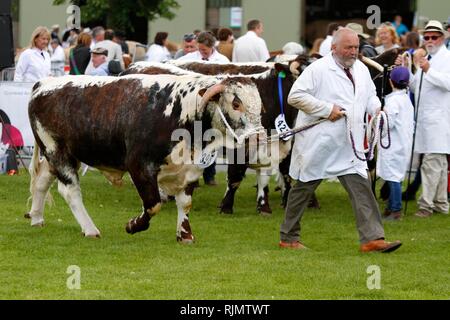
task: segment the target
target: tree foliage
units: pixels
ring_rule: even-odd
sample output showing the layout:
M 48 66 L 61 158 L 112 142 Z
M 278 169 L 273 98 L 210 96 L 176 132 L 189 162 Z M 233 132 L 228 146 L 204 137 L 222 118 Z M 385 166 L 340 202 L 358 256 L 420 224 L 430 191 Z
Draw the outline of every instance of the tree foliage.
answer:
M 153 20 L 160 17 L 170 19 L 175 18 L 175 13 L 170 10 L 179 8 L 180 6 L 176 0 L 89 0 L 70 0 L 70 3 L 79 6 L 81 10 L 81 19 L 82 23 L 87 24 L 91 22 L 105 21 L 108 27 L 117 29 L 135 31 L 132 17 L 137 17 L 144 18 L 148 20 Z M 64 5 L 68 0 L 53 0 L 53 5 Z

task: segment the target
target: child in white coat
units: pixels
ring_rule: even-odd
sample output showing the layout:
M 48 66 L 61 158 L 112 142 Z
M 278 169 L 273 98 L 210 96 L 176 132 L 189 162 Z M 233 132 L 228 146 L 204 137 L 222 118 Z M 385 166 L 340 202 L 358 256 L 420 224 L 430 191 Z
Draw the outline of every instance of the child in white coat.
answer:
M 407 68 L 403 67 L 397 67 L 391 71 L 389 83 L 394 91 L 386 97 L 386 103 L 384 110 L 388 117 L 391 140 L 391 144 L 388 149 L 378 148 L 377 170 L 378 176 L 388 183 L 390 191 L 388 203 L 383 216 L 384 220 L 398 220 L 401 218 L 402 200 L 402 182 L 404 178 L 410 162 L 413 132 L 414 114 L 414 109 L 407 92 L 409 80 L 409 72 Z

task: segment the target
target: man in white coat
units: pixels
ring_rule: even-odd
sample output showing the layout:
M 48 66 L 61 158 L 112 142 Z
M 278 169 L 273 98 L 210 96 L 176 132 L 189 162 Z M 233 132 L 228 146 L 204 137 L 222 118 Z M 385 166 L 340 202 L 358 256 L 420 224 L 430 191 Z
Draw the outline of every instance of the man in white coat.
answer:
M 414 151 L 420 154 L 424 154 L 421 170 L 422 184 L 422 193 L 418 201 L 418 211 L 415 216 L 428 217 L 432 215 L 433 211 L 448 214 L 449 206 L 447 195 L 447 189 L 448 169 L 447 156 L 450 152 L 450 53 L 444 45 L 446 39 L 449 35 L 440 22 L 435 20 L 430 20 L 423 31 L 421 30 L 425 46 L 429 55 L 420 59 L 419 63 L 420 69 L 415 75 L 410 86 L 414 90 L 416 99 L 420 94 L 419 105 L 415 104 L 418 109 L 415 147 Z M 421 91 L 419 94 L 420 80 L 422 76 L 422 83 Z
M 270 56 L 265 40 L 261 37 L 263 32 L 263 25 L 261 21 L 257 20 L 250 20 L 247 25 L 248 32 L 244 35 L 240 37 L 236 40 L 233 48 L 232 59 L 233 62 L 243 62 L 241 63 L 250 62 L 264 62 L 268 60 Z
M 364 159 L 364 125 L 363 121 L 365 112 L 375 114 L 380 106 L 380 102 L 376 95 L 376 90 L 367 68 L 357 59 L 359 44 L 358 36 L 352 29 L 342 28 L 335 33 L 332 43 L 332 52 L 308 66 L 294 84 L 288 98 L 288 103 L 299 110 L 295 127 L 299 127 L 321 118 L 330 119 L 296 135 L 293 150 L 290 168 L 290 176 L 297 181 L 290 191 L 285 213 L 285 218 L 280 229 L 280 248 L 302 249 L 306 248 L 300 241 L 300 221 L 312 195 L 323 179 L 337 176 L 350 197 L 356 220 L 360 243 L 360 251 L 365 252 L 375 251 L 390 252 L 400 247 L 401 241 L 390 242 L 384 241 L 384 233 L 380 210 L 372 192 L 366 162 L 357 158 Z M 352 131 L 355 143 L 350 141 L 347 129 L 347 121 Z

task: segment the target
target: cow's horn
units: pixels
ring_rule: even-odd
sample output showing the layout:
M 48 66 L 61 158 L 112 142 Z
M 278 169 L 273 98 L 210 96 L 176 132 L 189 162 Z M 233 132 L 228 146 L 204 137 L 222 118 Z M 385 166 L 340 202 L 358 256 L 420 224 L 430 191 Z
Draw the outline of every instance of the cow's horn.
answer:
M 300 63 L 298 61 L 294 61 L 290 64 L 289 68 L 292 74 L 297 75 L 301 74 L 300 73 L 298 70 L 299 66 L 300 68 Z
M 375 61 L 364 56 L 361 56 L 361 61 L 366 64 L 366 65 L 371 66 L 381 72 L 383 72 L 383 66 L 382 66 L 378 63 Z
M 215 95 L 225 91 L 225 85 L 220 83 L 221 84 L 217 84 L 207 89 L 205 93 L 203 94 L 202 99 L 200 103 L 200 113 L 205 108 L 207 104 Z

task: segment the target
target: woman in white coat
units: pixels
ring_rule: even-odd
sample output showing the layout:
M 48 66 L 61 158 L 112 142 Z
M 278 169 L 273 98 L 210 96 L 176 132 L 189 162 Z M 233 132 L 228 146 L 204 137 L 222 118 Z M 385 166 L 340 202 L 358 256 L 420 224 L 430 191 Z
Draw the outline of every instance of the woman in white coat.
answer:
M 147 61 L 158 62 L 163 62 L 167 61 L 171 59 L 171 55 L 169 51 L 166 47 L 167 40 L 168 36 L 168 32 L 158 32 L 155 36 L 154 41 L 155 42 L 151 45 L 146 54 L 146 59 Z
M 397 67 L 391 71 L 390 78 L 390 82 L 393 92 L 386 97 L 386 105 L 384 109 L 388 117 L 391 142 L 390 148 L 386 149 L 378 146 L 377 171 L 378 176 L 387 182 L 390 191 L 388 203 L 383 218 L 387 220 L 398 220 L 401 218 L 402 200 L 402 189 L 401 182 L 403 181 L 410 162 L 412 143 L 414 116 L 414 109 L 406 90 L 409 82 L 409 70 L 404 67 Z
M 47 49 L 50 39 L 50 33 L 47 28 L 40 26 L 35 29 L 32 34 L 29 48 L 22 52 L 17 63 L 14 77 L 14 81 L 23 82 L 36 82 L 51 75 L 51 67 L 50 56 Z
M 388 242 L 384 240 L 384 232 L 379 208 L 372 192 L 363 150 L 364 124 L 364 112 L 374 114 L 380 106 L 380 102 L 376 95 L 376 90 L 367 67 L 357 59 L 359 44 L 358 34 L 349 28 L 341 28 L 335 33 L 332 43 L 332 52 L 308 66 L 294 83 L 288 98 L 288 104 L 299 109 L 296 124 L 296 128 L 322 118 L 330 119 L 296 135 L 291 159 L 290 176 L 297 181 L 290 191 L 286 208 L 285 217 L 280 229 L 280 248 L 302 249 L 306 247 L 300 242 L 300 220 L 311 196 L 323 179 L 337 176 L 349 195 L 356 220 L 360 243 L 360 251 L 365 252 L 375 251 L 390 252 L 400 247 L 401 242 Z M 349 125 L 353 134 L 354 144 L 349 138 L 347 125 Z

